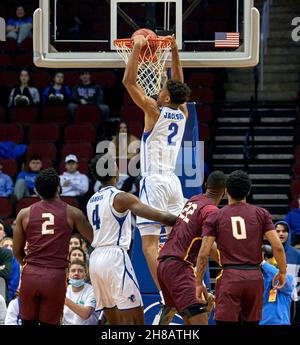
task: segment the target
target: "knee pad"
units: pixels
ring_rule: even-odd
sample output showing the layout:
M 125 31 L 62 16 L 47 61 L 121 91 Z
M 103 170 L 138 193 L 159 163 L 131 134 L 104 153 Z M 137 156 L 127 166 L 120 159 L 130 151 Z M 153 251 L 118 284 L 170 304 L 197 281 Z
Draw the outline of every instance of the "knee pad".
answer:
M 202 304 L 198 303 L 200 304 L 195 304 L 191 306 L 190 306 L 183 310 L 180 314 L 182 316 L 184 316 L 188 318 L 192 317 L 196 315 L 202 314 L 207 312 L 207 306 L 204 304 Z

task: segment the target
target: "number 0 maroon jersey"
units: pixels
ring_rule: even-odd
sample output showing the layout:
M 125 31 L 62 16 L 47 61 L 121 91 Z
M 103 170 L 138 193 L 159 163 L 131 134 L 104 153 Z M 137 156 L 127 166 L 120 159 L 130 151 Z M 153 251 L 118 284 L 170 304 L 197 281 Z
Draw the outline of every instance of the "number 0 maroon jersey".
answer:
M 262 248 L 264 234 L 268 231 L 275 229 L 269 212 L 263 208 L 254 206 L 247 203 L 241 202 L 226 206 L 217 213 L 209 215 L 206 220 L 203 227 L 203 236 L 211 236 L 215 237 L 219 252 L 220 265 L 257 265 L 261 263 L 262 259 Z
M 30 207 L 29 222 L 25 231 L 28 244 L 28 254 L 26 257 L 26 262 L 33 265 L 57 269 L 66 268 L 68 264 L 68 260 L 69 242 L 72 234 L 72 230 L 67 220 L 67 204 L 61 200 L 51 201 L 51 202 L 43 200 L 34 204 Z
M 158 260 L 161 260 L 166 257 L 173 256 L 177 257 L 192 264 L 194 266 L 196 266 L 197 257 L 201 246 L 202 234 L 202 226 L 204 221 L 211 212 L 218 210 L 212 199 L 211 199 L 205 195 L 197 195 L 189 199 L 177 220 L 167 240 L 159 254 Z

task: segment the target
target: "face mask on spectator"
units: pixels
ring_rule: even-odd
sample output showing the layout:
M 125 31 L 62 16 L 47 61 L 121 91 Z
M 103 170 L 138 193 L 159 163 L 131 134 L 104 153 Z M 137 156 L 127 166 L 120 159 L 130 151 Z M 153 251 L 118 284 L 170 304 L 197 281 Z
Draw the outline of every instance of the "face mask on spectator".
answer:
M 84 285 L 85 284 L 85 280 L 83 279 L 74 279 L 70 278 L 69 280 L 69 284 L 73 286 L 74 287 L 78 288 Z

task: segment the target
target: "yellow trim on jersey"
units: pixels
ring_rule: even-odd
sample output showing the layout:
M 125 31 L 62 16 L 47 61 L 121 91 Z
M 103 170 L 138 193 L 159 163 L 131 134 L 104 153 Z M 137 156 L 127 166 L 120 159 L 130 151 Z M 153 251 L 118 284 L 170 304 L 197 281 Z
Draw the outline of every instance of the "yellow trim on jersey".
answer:
M 183 260 L 188 262 L 190 263 L 187 259 L 189 255 L 189 253 L 192 247 L 197 240 L 202 240 L 202 237 L 195 237 L 192 241 L 190 245 L 187 250 L 186 254 Z
M 223 269 L 222 269 L 218 276 L 217 275 L 216 280 L 220 279 L 222 277 L 223 273 Z
M 220 267 L 222 267 L 221 260 L 220 251 L 217 249 L 218 262 Z

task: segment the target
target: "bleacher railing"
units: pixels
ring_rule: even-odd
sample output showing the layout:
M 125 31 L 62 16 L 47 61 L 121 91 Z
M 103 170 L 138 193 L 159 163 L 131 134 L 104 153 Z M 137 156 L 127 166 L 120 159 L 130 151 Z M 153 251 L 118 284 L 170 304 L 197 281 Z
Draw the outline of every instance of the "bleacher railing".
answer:
M 270 5 L 271 7 L 273 1 L 271 0 L 265 0 L 263 6 L 262 14 L 261 19 L 261 33 L 260 40 L 261 44 L 260 51 L 260 90 L 263 91 L 264 89 L 264 58 L 267 53 L 267 44 L 269 36 L 270 18 Z

